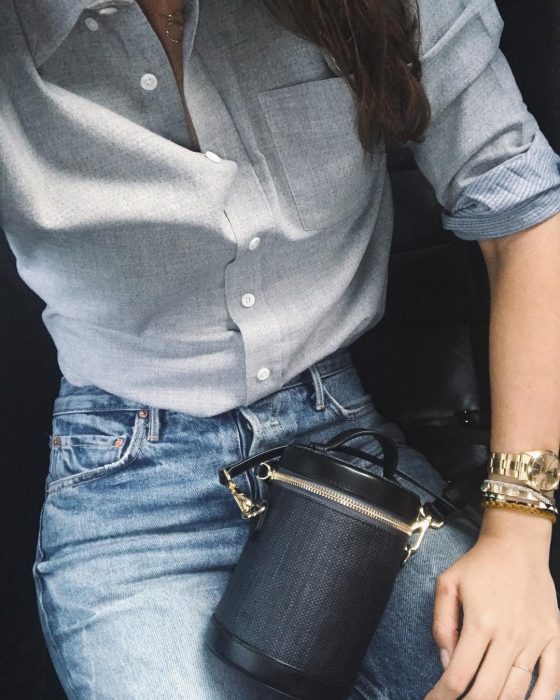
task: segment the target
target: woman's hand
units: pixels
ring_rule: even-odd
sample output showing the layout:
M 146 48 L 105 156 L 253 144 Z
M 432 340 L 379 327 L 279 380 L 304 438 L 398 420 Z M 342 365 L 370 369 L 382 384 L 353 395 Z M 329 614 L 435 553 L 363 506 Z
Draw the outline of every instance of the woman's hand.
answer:
M 551 523 L 542 518 L 517 512 L 486 511 L 478 541 L 470 550 L 437 579 L 433 629 L 434 638 L 440 649 L 445 671 L 425 700 L 453 700 L 463 696 L 467 700 L 524 700 L 531 681 L 531 673 L 538 662 L 538 679 L 530 700 L 554 700 L 560 689 L 560 621 L 555 588 L 549 569 Z M 462 695 L 474 679 L 468 693 Z M 459 631 L 459 622 L 462 609 L 462 623 Z

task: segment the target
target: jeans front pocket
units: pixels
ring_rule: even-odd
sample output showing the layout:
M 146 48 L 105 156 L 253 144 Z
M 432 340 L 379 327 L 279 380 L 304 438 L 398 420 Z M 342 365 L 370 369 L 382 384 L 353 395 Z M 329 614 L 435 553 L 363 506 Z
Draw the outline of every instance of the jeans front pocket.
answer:
M 53 433 L 51 439 L 50 463 L 46 486 L 47 494 L 69 486 L 74 486 L 84 481 L 101 477 L 129 466 L 139 454 L 146 438 L 149 419 L 149 410 L 95 410 L 55 414 L 53 418 Z

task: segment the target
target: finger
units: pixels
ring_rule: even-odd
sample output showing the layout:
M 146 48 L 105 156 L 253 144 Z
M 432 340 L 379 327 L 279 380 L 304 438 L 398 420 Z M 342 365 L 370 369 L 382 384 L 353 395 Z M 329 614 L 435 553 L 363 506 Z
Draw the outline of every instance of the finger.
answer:
M 524 700 L 530 688 L 536 664 L 537 664 L 539 655 L 539 650 L 535 649 L 532 650 L 526 649 L 518 655 L 509 672 L 505 683 L 498 700 Z
M 502 637 L 493 640 L 490 645 L 472 686 L 464 700 L 497 700 L 506 682 L 513 665 L 520 654 L 519 646 L 514 644 L 509 640 Z
M 467 688 L 475 676 L 490 642 L 490 634 L 480 626 L 465 621 L 460 633 L 459 639 L 452 657 L 447 668 L 430 693 L 426 696 L 426 700 L 456 700 Z
M 540 657 L 538 665 L 538 678 L 534 688 L 530 696 L 530 700 L 553 700 L 560 691 L 560 639 L 555 638 L 547 644 Z
M 443 668 L 446 668 L 457 644 L 459 633 L 460 602 L 457 582 L 445 574 L 441 574 L 436 581 L 432 633 L 440 652 Z
M 534 664 L 523 663 L 524 669 L 514 665 L 510 670 L 503 688 L 498 700 L 525 700 L 532 681 Z

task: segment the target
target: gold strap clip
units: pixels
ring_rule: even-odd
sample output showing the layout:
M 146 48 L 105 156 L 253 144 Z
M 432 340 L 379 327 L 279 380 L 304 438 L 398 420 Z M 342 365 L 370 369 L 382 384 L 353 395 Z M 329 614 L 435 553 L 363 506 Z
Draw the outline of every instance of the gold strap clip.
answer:
M 226 479 L 226 486 L 230 492 L 238 506 L 241 512 L 241 517 L 244 519 L 251 519 L 261 515 L 266 509 L 268 505 L 264 502 L 256 503 L 251 500 L 251 498 L 243 493 L 236 484 L 226 469 L 225 468 L 222 472 Z
M 439 529 L 443 526 L 444 522 L 427 513 L 423 505 L 421 506 L 416 520 L 412 525 L 412 533 L 411 538 L 416 535 L 415 539 L 408 542 L 405 548 L 406 555 L 401 565 L 403 565 L 409 560 L 411 556 L 419 550 L 428 528 Z

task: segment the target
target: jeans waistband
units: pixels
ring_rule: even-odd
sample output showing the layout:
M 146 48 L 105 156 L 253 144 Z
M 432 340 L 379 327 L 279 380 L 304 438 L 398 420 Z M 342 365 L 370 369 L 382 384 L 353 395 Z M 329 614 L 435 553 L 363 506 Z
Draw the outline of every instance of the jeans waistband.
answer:
M 132 410 L 151 409 L 151 413 L 158 413 L 163 409 L 155 409 L 147 405 L 118 396 L 92 385 L 80 387 L 71 385 L 63 376 L 61 382 L 59 394 L 54 403 L 54 413 L 76 412 L 88 410 Z M 322 394 L 319 377 L 324 378 L 352 364 L 352 359 L 348 348 L 339 348 L 331 354 L 320 360 L 298 374 L 276 391 L 282 391 L 306 383 L 313 383 L 322 398 Z
M 312 381 L 314 374 L 318 375 L 323 378 L 328 376 L 352 364 L 352 358 L 349 350 L 346 346 L 338 349 L 326 357 L 312 365 L 311 367 L 304 370 L 286 383 L 281 389 L 285 389 L 300 385 Z

